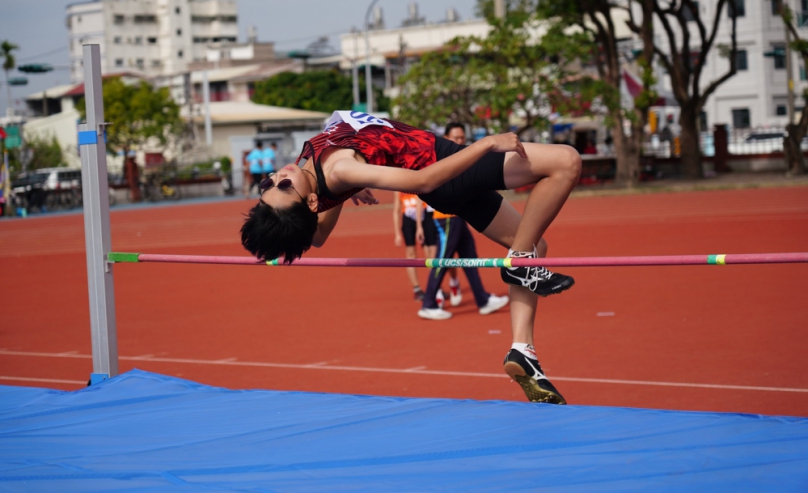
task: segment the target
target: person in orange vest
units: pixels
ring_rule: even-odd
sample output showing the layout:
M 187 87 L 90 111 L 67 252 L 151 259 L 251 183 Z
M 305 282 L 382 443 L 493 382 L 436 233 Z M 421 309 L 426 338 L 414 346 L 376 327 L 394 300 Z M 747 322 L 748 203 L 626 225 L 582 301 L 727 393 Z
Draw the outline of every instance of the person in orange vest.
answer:
M 394 192 L 393 222 L 394 226 L 395 242 L 396 247 L 405 246 L 405 257 L 411 259 L 416 258 L 416 243 L 421 244 L 426 258 L 433 258 L 435 254 L 436 237 L 437 233 L 431 214 L 426 214 L 425 205 L 417 195 L 399 192 Z M 423 301 L 424 293 L 420 286 L 415 267 L 411 267 L 404 269 L 412 286 L 415 302 Z

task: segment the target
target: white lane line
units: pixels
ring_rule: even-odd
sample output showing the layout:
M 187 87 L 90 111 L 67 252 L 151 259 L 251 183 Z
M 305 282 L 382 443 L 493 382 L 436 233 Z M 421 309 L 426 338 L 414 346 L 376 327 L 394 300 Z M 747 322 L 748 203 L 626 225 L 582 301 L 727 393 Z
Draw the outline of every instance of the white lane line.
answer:
M 87 381 L 68 380 L 60 379 L 39 378 L 27 377 L 0 376 L 0 380 L 22 381 L 31 382 L 57 383 L 70 384 L 77 384 L 85 386 L 87 385 Z
M 411 373 L 426 369 L 426 366 L 418 366 L 416 367 L 415 367 L 403 370 L 405 372 Z
M 205 360 L 181 358 L 153 357 L 146 358 L 119 356 L 119 360 L 157 362 L 187 364 L 213 365 L 256 367 L 346 371 L 409 374 L 491 378 L 509 378 L 506 374 L 494 373 L 429 370 L 413 368 L 409 369 L 381 368 L 369 367 L 301 364 L 215 360 Z M 612 379 L 566 377 L 552 375 L 552 381 L 563 381 L 587 383 L 674 387 L 701 388 L 732 390 L 808 393 L 808 388 L 794 388 L 713 384 Z M 0 355 L 91 359 L 92 355 L 14 351 L 0 350 Z

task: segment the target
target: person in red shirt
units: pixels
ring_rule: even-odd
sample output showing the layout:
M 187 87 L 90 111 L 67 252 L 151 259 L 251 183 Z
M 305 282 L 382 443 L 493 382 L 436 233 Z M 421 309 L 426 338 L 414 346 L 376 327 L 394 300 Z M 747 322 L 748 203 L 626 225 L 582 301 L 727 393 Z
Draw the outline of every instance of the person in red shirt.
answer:
M 577 182 L 581 171 L 581 158 L 573 148 L 563 145 L 523 143 L 512 133 L 487 136 L 466 147 L 405 124 L 358 112 L 340 111 L 333 114 L 322 133 L 305 143 L 297 164 L 287 165 L 262 182 L 260 202 L 250 211 L 241 230 L 242 245 L 259 259 L 283 258 L 284 263 L 292 263 L 312 246 L 321 247 L 337 224 L 343 202 L 349 199 L 368 204 L 378 203 L 368 188 L 418 193 L 423 201 L 443 213 L 457 215 L 482 234 L 508 249 L 508 258 L 540 258 L 546 256 L 547 243 L 543 236 Z M 541 369 L 534 348 L 533 328 L 538 297 L 563 292 L 574 284 L 573 278 L 539 267 L 502 267 L 501 277 L 510 287 L 512 346 L 504 361 L 504 371 L 520 385 L 530 401 L 562 404 L 566 402 Z M 534 184 L 521 215 L 495 191 L 522 187 Z

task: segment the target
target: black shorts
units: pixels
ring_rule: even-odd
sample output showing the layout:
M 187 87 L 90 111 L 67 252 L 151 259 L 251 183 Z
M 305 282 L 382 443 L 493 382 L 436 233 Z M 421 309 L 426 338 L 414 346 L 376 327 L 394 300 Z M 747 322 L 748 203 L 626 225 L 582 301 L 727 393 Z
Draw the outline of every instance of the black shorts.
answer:
M 426 212 L 422 224 L 424 231 L 424 246 L 431 246 L 436 245 L 437 239 L 437 230 L 432 216 L 432 212 Z M 415 246 L 416 242 L 416 221 L 406 216 L 402 216 L 402 232 L 406 246 Z
M 440 212 L 459 216 L 480 233 L 488 227 L 500 208 L 503 198 L 496 190 L 505 190 L 504 175 L 504 165 L 505 153 L 489 152 L 464 172 L 431 192 L 419 195 L 422 200 Z M 441 137 L 436 137 L 435 149 L 438 161 L 464 149 L 464 147 Z

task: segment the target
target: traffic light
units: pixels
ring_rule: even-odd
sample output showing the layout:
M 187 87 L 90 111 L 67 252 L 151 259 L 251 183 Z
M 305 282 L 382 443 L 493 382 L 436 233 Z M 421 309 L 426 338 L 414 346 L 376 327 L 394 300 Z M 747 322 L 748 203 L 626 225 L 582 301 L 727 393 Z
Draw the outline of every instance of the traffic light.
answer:
M 47 64 L 27 64 L 16 67 L 19 71 L 27 73 L 43 73 L 52 71 L 53 67 Z

